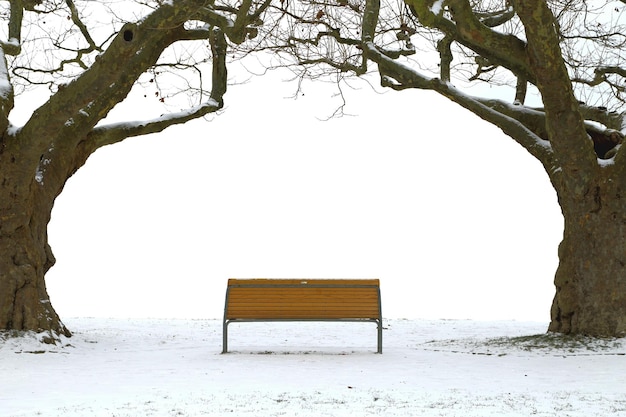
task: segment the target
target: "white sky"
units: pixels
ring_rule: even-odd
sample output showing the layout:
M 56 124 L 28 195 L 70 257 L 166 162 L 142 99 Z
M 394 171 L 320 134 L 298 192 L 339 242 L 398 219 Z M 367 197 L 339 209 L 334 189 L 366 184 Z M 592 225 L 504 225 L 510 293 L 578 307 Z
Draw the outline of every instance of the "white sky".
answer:
M 230 277 L 376 277 L 381 279 L 384 317 L 506 319 L 548 321 L 562 220 L 554 192 L 539 162 L 499 130 L 433 93 L 417 91 L 375 93 L 369 89 L 347 90 L 349 117 L 320 122 L 335 109 L 336 99 L 318 85 L 308 87 L 298 100 L 287 99 L 294 87 L 267 75 L 249 84 L 229 87 L 226 111 L 209 121 L 201 120 L 148 137 L 135 138 L 97 151 L 70 181 L 56 203 L 49 232 L 57 264 L 48 274 L 47 283 L 53 305 L 61 316 L 216 318 L 222 316 L 226 280 Z M 125 112 L 141 117 L 142 103 Z M 145 108 L 155 99 L 149 95 Z

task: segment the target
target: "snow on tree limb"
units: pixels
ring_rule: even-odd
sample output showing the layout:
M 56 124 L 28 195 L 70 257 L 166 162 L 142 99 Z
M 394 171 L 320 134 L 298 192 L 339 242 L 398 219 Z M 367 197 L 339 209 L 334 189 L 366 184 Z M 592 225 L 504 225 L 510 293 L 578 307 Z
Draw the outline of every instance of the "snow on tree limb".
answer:
M 94 150 L 101 147 L 119 142 L 127 138 L 161 132 L 168 127 L 178 124 L 182 124 L 194 119 L 202 117 L 219 110 L 223 106 L 217 101 L 211 98 L 206 103 L 184 111 L 166 114 L 160 117 L 151 120 L 113 123 L 96 127 L 88 136 L 89 147 Z
M 88 31 L 87 20 L 83 21 L 73 0 L 66 0 L 69 25 L 73 23 L 78 41 L 89 45 L 82 51 L 101 51 L 92 62 L 85 61 L 84 70 L 68 82 L 59 85 L 47 102 L 38 108 L 22 128 L 15 130 L 13 135 L 7 137 L 6 146 L 20 161 L 20 165 L 25 172 L 31 172 L 42 188 L 59 190 L 70 175 L 77 170 L 98 147 L 123 140 L 127 137 L 159 132 L 169 126 L 186 122 L 214 112 L 222 108 L 227 82 L 226 58 L 228 47 L 224 32 L 217 24 L 201 24 L 202 14 L 197 11 L 205 2 L 198 0 L 181 0 L 164 3 L 152 9 L 135 23 L 127 23 L 117 30 L 117 34 L 100 47 Z M 207 43 L 210 49 L 203 61 L 212 63 L 212 88 L 210 94 L 201 91 L 202 102 L 186 110 L 145 121 L 96 127 L 117 104 L 125 100 L 139 78 L 148 71 L 160 71 L 160 60 L 168 47 L 185 42 Z M 7 105 L 12 97 L 11 84 L 8 79 L 8 69 L 4 66 L 5 83 L 0 83 L 0 100 Z M 245 32 L 248 23 L 257 19 L 253 14 L 259 11 L 250 9 L 243 15 L 246 23 L 241 30 Z M 225 27 L 232 32 L 232 22 L 226 20 Z M 21 180 L 32 181 L 33 177 L 26 175 Z M 54 81 L 54 63 L 53 70 L 47 74 Z M 4 123 L 8 126 L 7 109 Z M 46 161 L 44 173 L 41 161 Z M 27 140 L 28 146 L 20 146 Z
M 115 123 L 96 127 L 88 136 L 88 145 L 93 151 L 100 147 L 116 143 L 127 138 L 137 136 L 160 132 L 168 127 L 178 124 L 182 124 L 194 119 L 202 117 L 217 111 L 223 107 L 223 98 L 227 88 L 227 68 L 226 63 L 227 45 L 223 31 L 215 27 L 211 32 L 210 41 L 213 55 L 212 88 L 210 99 L 203 104 L 184 111 L 166 114 L 154 119 L 145 121 Z
M 435 91 L 476 114 L 483 119 L 497 126 L 514 139 L 540 161 L 546 168 L 547 172 L 555 172 L 556 161 L 550 143 L 540 135 L 528 128 L 526 124 L 521 122 L 522 115 L 531 116 L 530 112 L 525 114 L 527 110 L 520 106 L 520 114 L 516 115 L 511 106 L 497 100 L 486 101 L 469 96 L 449 83 L 435 78 L 426 77 L 415 70 L 392 59 L 381 53 L 372 42 L 367 43 L 368 57 L 379 65 L 383 85 L 397 89 L 412 88 L 431 90 Z M 502 108 L 509 108 L 508 114 Z M 395 84 L 389 84 L 391 79 Z
M 13 87 L 11 83 L 6 60 L 3 48 L 0 47 L 0 131 L 5 131 L 9 125 L 8 116 L 14 105 L 14 94 Z

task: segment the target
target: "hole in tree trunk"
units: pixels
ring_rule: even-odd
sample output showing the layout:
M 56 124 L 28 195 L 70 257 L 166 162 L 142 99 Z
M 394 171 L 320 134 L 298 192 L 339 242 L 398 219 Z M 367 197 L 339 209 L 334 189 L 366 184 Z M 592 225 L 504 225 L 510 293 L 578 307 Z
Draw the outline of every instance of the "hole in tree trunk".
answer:
M 123 32 L 123 37 L 125 41 L 130 42 L 133 40 L 134 36 L 134 34 L 132 30 L 128 29 Z

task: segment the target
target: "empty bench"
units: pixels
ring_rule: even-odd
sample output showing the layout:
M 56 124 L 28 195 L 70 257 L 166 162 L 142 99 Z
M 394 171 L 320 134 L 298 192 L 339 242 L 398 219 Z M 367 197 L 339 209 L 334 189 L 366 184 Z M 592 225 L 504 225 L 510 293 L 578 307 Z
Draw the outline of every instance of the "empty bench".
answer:
M 302 321 L 372 322 L 377 324 L 377 352 L 382 354 L 382 315 L 379 279 L 229 279 L 226 294 L 223 325 L 223 353 L 228 352 L 228 324 L 235 322 Z

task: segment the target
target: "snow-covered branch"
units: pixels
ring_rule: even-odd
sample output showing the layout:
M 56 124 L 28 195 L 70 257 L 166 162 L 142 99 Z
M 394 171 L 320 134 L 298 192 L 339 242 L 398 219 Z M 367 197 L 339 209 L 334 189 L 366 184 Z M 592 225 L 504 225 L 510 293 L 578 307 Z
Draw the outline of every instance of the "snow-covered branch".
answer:
M 512 110 L 508 115 L 503 111 L 499 111 L 495 105 L 489 105 L 486 101 L 469 96 L 448 83 L 436 78 L 430 78 L 421 74 L 417 71 L 384 55 L 371 43 L 367 43 L 368 57 L 378 64 L 381 77 L 385 86 L 397 89 L 414 88 L 436 91 L 456 103 L 469 110 L 481 118 L 497 126 L 526 149 L 542 163 L 550 175 L 555 175 L 556 161 L 550 143 L 513 116 Z M 500 102 L 505 109 L 513 107 Z M 528 110 L 528 116 L 532 116 L 532 111 Z M 525 109 L 521 105 L 519 109 Z
M 18 55 L 21 50 L 21 38 L 23 15 L 23 5 L 21 1 L 10 1 L 10 15 L 8 25 L 8 41 L 2 41 L 2 47 L 6 55 Z
M 14 94 L 13 87 L 11 83 L 6 60 L 2 46 L 0 48 L 0 132 L 4 132 L 9 125 L 8 116 L 14 105 Z
M 219 102 L 213 99 L 209 99 L 206 103 L 188 110 L 180 112 L 167 114 L 151 120 L 114 123 L 96 127 L 88 136 L 88 144 L 89 148 L 94 150 L 103 146 L 117 143 L 127 138 L 161 132 L 168 127 L 178 124 L 182 124 L 194 119 L 202 117 L 219 110 L 222 106 Z
M 221 29 L 214 27 L 209 36 L 213 58 L 212 73 L 212 89 L 209 101 L 185 111 L 167 114 L 151 120 L 139 122 L 126 122 L 110 124 L 97 127 L 88 135 L 87 144 L 91 152 L 100 147 L 119 142 L 129 137 L 145 135 L 162 131 L 168 127 L 178 124 L 182 124 L 194 119 L 200 118 L 217 111 L 223 107 L 223 97 L 226 92 L 228 75 L 226 62 L 227 44 L 224 33 Z

